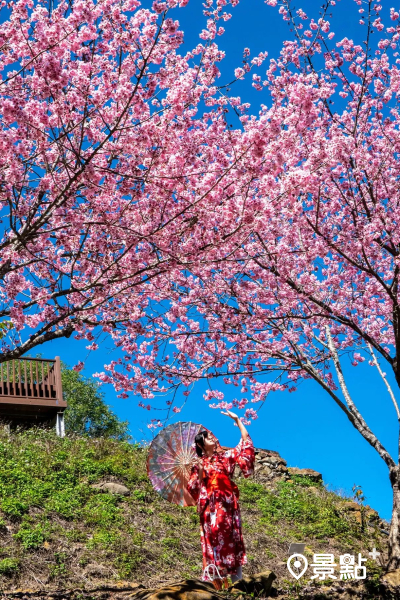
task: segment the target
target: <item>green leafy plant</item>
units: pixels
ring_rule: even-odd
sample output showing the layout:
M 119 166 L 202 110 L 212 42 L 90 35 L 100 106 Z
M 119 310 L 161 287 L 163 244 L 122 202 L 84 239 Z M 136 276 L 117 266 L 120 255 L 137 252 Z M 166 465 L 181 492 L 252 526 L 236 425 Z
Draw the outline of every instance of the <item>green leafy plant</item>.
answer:
M 22 546 L 26 549 L 33 549 L 37 548 L 42 545 L 47 538 L 47 533 L 45 528 L 41 523 L 36 524 L 32 524 L 28 521 L 24 521 L 21 525 L 18 532 L 15 534 L 13 534 L 13 537 L 21 542 Z
M 99 530 L 94 533 L 92 538 L 87 542 L 87 549 L 94 549 L 99 546 L 106 548 L 112 548 L 118 539 L 119 541 L 120 535 L 117 530 Z
M 115 559 L 114 564 L 118 570 L 119 576 L 123 579 L 129 579 L 135 572 L 138 567 L 142 561 L 142 556 L 138 550 L 133 550 L 130 552 L 125 552 L 120 555 Z
M 13 517 L 21 517 L 27 512 L 28 508 L 28 504 L 25 502 L 23 502 L 14 497 L 6 497 L 1 502 L 1 510 L 7 515 Z
M 145 501 L 146 499 L 146 492 L 142 490 L 134 490 L 133 493 L 133 497 L 137 500 L 141 501 Z
M 15 574 L 19 569 L 19 560 L 14 558 L 5 558 L 1 560 L 0 561 L 0 574 L 2 575 L 9 576 Z
M 360 505 L 361 519 L 361 528 L 364 532 L 366 528 L 366 510 L 365 502 L 366 498 L 360 485 L 354 484 L 352 488 L 354 500 Z
M 289 475 L 293 483 L 297 484 L 297 486 L 306 487 L 311 487 L 323 489 L 324 487 L 322 481 L 321 482 L 317 482 L 308 476 L 299 475 L 293 474 Z
M 266 526 L 270 528 L 275 523 L 284 520 L 292 525 L 291 532 L 292 537 L 303 536 L 311 536 L 322 540 L 335 536 L 351 541 L 357 531 L 357 527 L 341 517 L 337 510 L 335 497 L 326 492 L 323 498 L 318 497 L 308 491 L 309 486 L 292 482 L 278 481 L 276 485 L 276 493 L 271 492 L 258 483 L 244 481 L 239 483 L 242 501 L 250 506 L 256 505 L 260 510 Z
M 65 563 L 67 556 L 65 552 L 55 552 L 54 556 L 55 564 L 50 565 L 50 569 L 49 578 L 52 580 L 59 579 L 57 578 L 64 577 L 67 573 L 67 568 Z
M 177 539 L 179 538 L 171 537 L 165 537 L 165 538 L 161 540 L 162 545 L 168 548 L 179 548 L 181 544 L 181 540 Z

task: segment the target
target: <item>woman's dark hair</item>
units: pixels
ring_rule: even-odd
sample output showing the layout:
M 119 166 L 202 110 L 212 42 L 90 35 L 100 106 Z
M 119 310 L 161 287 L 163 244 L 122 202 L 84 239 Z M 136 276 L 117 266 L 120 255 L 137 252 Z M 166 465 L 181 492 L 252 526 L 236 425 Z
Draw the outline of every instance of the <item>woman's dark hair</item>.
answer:
M 208 437 L 208 431 L 205 430 L 198 433 L 195 438 L 196 452 L 199 457 L 201 457 L 203 453 L 204 449 L 204 439 Z

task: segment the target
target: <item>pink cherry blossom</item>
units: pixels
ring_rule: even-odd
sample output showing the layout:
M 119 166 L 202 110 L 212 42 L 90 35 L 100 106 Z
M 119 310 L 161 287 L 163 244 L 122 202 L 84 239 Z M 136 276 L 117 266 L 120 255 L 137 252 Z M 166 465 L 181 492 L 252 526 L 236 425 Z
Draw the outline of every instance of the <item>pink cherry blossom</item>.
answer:
M 400 474 L 397 455 L 394 459 L 367 423 L 352 398 L 341 367 L 344 361 L 364 369 L 372 361 L 374 375 L 381 376 L 395 409 L 396 424 L 400 417 L 400 409 L 384 373 L 390 369 L 400 388 L 400 191 L 399 187 L 400 113 L 399 109 L 400 87 L 398 47 L 400 26 L 381 5 L 366 4 L 358 39 L 344 37 L 333 44 L 328 17 L 329 2 L 308 20 L 305 32 L 296 25 L 304 19 L 292 9 L 291 0 L 269 1 L 292 26 L 293 38 L 286 41 L 279 56 L 270 60 L 264 82 L 254 79 L 267 93 L 258 111 L 240 111 L 241 130 L 233 132 L 231 145 L 218 146 L 207 156 L 216 161 L 217 173 L 226 173 L 234 150 L 237 162 L 220 188 L 214 171 L 203 172 L 201 184 L 209 190 L 206 214 L 201 204 L 178 227 L 194 227 L 177 247 L 169 240 L 176 253 L 175 268 L 164 277 L 165 286 L 156 298 L 165 304 L 165 310 L 140 305 L 140 318 L 125 331 L 114 335 L 139 367 L 132 376 L 116 360 L 105 369 L 116 385 L 146 396 L 158 394 L 162 385 L 174 390 L 206 380 L 210 386 L 204 397 L 215 410 L 232 405 L 245 411 L 242 422 L 249 424 L 258 415 L 257 408 L 281 392 L 295 393 L 302 380 L 313 381 L 335 404 L 384 461 L 394 490 L 394 517 L 389 540 L 391 569 L 400 568 L 400 531 L 398 526 Z M 218 378 L 246 391 L 246 403 L 236 398 L 230 403 L 222 395 Z M 216 118 L 210 131 L 225 139 L 222 125 Z M 19 106 L 7 103 L 7 120 L 14 119 Z M 215 107 L 218 100 L 210 89 L 206 100 Z M 160 360 L 164 350 L 171 357 L 165 362 Z M 206 34 L 212 39 L 213 29 L 210 23 Z M 197 178 L 193 175 L 192 186 L 197 191 Z M 385 19 L 390 21 L 390 31 L 385 31 Z M 246 68 L 235 76 L 245 76 Z
M 15 359 L 46 341 L 71 336 L 89 341 L 88 350 L 97 351 L 93 330 L 102 331 L 135 362 L 124 374 L 116 374 L 122 363 L 110 363 L 112 375 L 98 374 L 103 382 L 115 381 L 116 391 L 133 390 L 132 378 L 146 399 L 155 396 L 141 372 L 149 368 L 158 354 L 150 342 L 137 345 L 135 339 L 144 330 L 150 304 L 173 298 L 182 267 L 194 258 L 198 266 L 210 264 L 207 255 L 221 244 L 219 232 L 214 236 L 209 216 L 228 227 L 230 217 L 241 210 L 231 200 L 254 177 L 253 168 L 246 167 L 245 155 L 253 157 L 252 141 L 243 142 L 241 129 L 229 131 L 223 112 L 229 96 L 219 97 L 217 83 L 223 53 L 212 40 L 215 33 L 222 34 L 219 21 L 228 17 L 223 9 L 237 1 L 218 2 L 217 7 L 206 9 L 207 43 L 182 49 L 183 33 L 169 9 L 187 4 L 173 0 L 154 1 L 152 9 L 142 8 L 137 0 L 124 0 L 117 6 L 114 0 L 76 1 L 70 6 L 61 0 L 50 13 L 44 1 L 21 0 L 10 4 L 10 15 L 0 23 L 0 111 L 3 123 L 0 134 L 1 286 L 1 320 L 10 324 L 0 360 Z M 238 97 L 234 96 L 239 112 L 247 110 Z M 184 312 L 175 314 L 171 307 L 171 319 L 185 317 Z

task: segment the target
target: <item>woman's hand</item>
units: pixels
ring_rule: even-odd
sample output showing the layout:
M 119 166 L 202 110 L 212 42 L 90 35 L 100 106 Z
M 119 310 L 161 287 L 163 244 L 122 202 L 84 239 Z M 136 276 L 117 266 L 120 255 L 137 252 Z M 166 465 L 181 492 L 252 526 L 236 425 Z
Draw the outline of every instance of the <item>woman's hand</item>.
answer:
M 243 440 L 247 439 L 249 434 L 248 433 L 242 422 L 236 414 L 228 410 L 226 412 L 222 411 L 221 412 L 221 413 L 226 415 L 233 419 L 239 428 Z
M 228 410 L 226 412 L 222 411 L 221 412 L 221 413 L 228 416 L 234 420 L 236 423 L 239 419 L 239 416 L 234 413 Z

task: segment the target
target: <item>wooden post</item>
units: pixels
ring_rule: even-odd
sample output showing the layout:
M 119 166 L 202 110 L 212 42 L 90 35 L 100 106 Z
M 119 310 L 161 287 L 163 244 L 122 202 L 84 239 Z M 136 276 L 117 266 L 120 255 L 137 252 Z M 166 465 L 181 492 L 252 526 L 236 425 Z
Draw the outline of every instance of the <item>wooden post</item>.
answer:
M 56 355 L 55 360 L 54 369 L 55 373 L 56 399 L 59 400 L 63 400 L 62 385 L 61 374 L 61 370 L 60 357 Z
M 29 361 L 30 367 L 30 394 L 33 398 L 34 395 L 33 380 L 34 379 L 33 374 L 32 360 Z
M 17 395 L 22 395 L 22 385 L 21 366 L 21 361 L 22 360 L 18 359 L 18 388 L 19 394 Z
M 55 360 L 54 369 L 56 392 L 56 401 L 63 400 L 62 386 L 60 357 L 56 355 Z M 62 437 L 66 436 L 65 435 L 64 415 L 61 411 L 57 413 L 56 420 L 56 432 L 58 436 Z
M 57 436 L 61 437 L 65 437 L 64 412 L 58 412 L 56 416 L 56 432 Z
M 25 396 L 28 396 L 28 385 L 27 368 L 27 362 L 24 358 L 24 370 L 25 388 Z
M 35 361 L 36 380 L 36 387 L 37 397 L 40 398 L 40 391 L 39 376 L 38 367 L 38 363 L 39 362 Z

